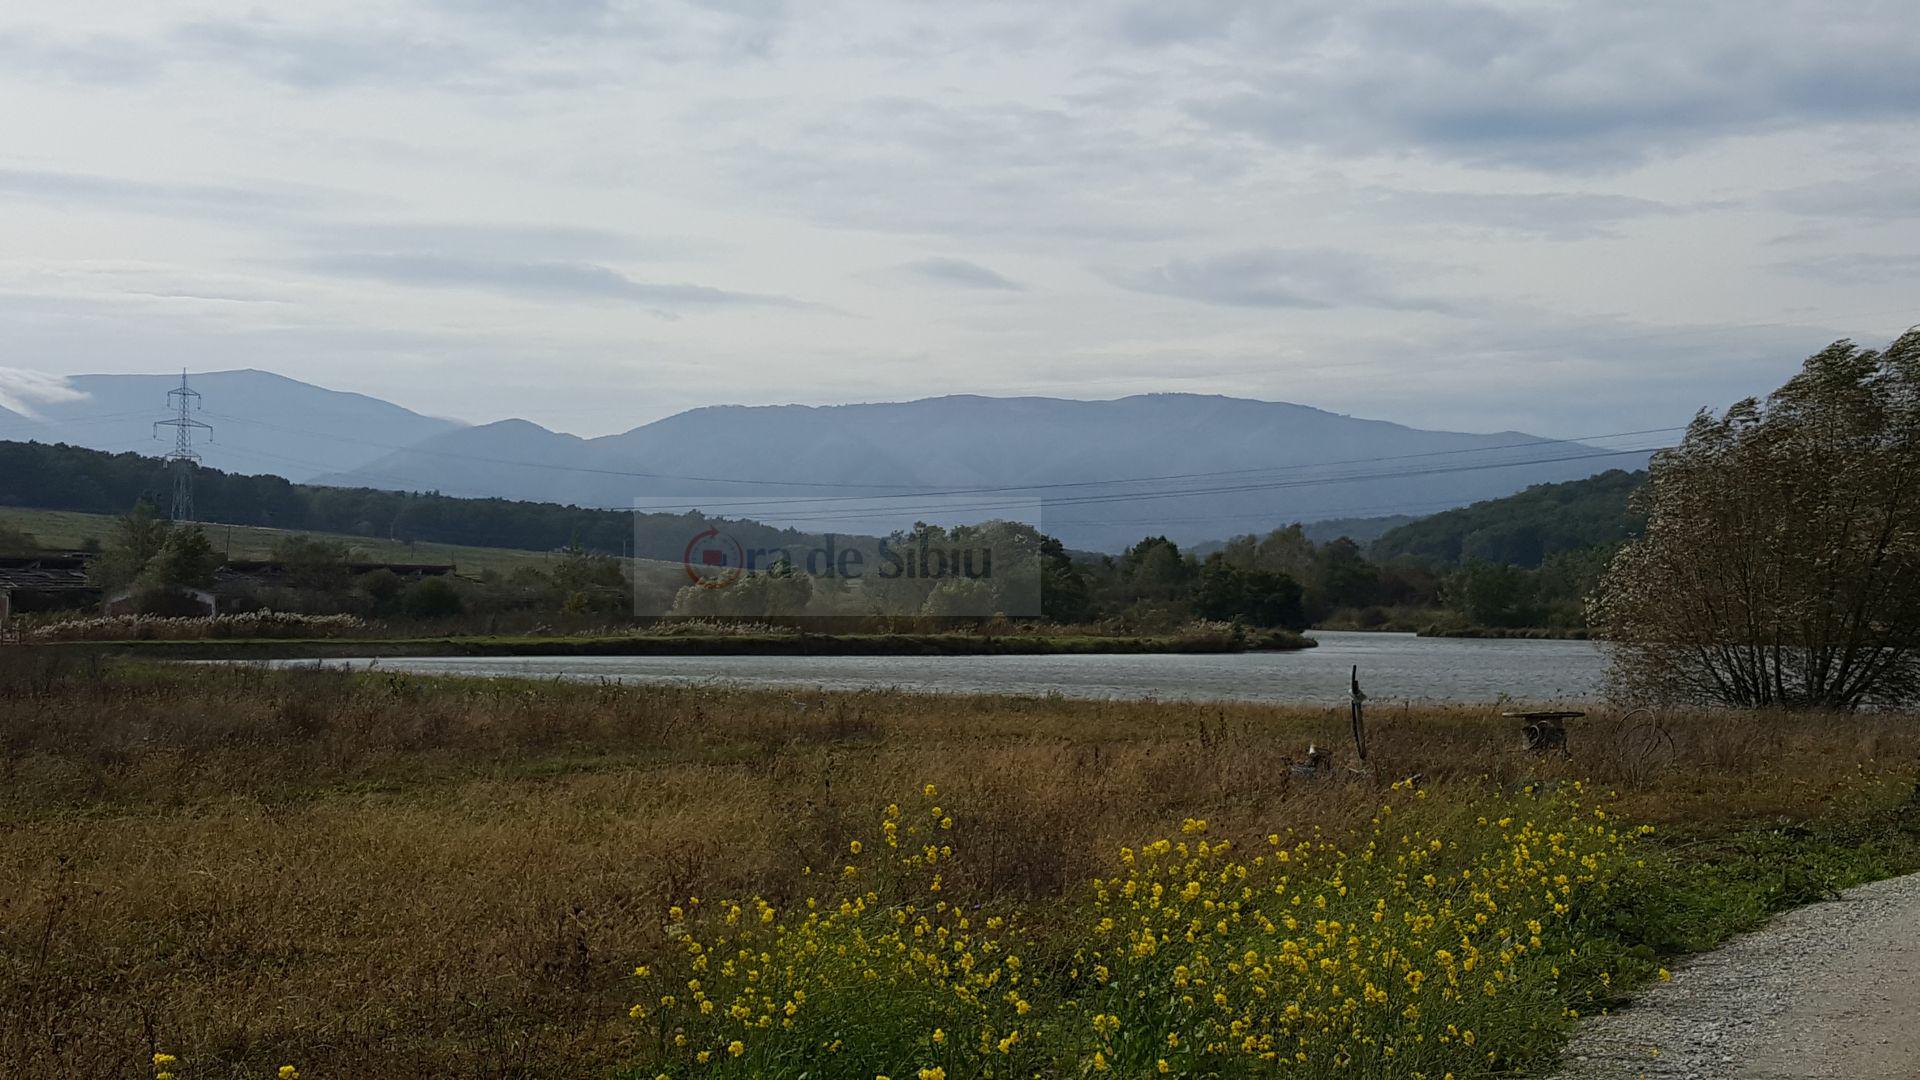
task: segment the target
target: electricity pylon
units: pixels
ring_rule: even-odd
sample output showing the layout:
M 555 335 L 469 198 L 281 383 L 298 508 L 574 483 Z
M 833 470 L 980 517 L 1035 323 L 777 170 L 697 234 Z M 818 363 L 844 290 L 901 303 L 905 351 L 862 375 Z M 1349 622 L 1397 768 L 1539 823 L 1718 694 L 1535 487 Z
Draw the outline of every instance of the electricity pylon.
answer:
M 200 409 L 201 395 L 189 387 L 187 373 L 183 368 L 180 386 L 167 392 L 168 409 L 176 413 L 173 418 L 154 422 L 154 434 L 161 425 L 175 428 L 175 449 L 165 457 L 173 474 L 173 497 L 170 517 L 175 522 L 191 522 L 194 518 L 193 473 L 200 459 L 192 447 L 192 434 L 195 429 L 207 431 L 210 442 L 212 426 L 189 416 L 190 412 Z

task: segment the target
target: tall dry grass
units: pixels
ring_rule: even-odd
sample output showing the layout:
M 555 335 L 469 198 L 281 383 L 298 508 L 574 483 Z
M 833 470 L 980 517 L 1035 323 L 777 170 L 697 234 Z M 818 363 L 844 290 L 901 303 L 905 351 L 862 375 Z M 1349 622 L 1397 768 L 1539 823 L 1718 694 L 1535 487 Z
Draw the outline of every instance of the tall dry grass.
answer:
M 1345 709 L 449 680 L 338 671 L 139 667 L 20 649 L 0 656 L 0 1077 L 145 1077 L 153 1049 L 182 1054 L 185 1078 L 261 1076 L 292 1060 L 310 1077 L 593 1076 L 633 1054 L 625 982 L 635 957 L 658 951 L 664 905 L 688 895 L 796 895 L 806 867 L 826 865 L 878 806 L 931 780 L 965 816 L 970 850 L 954 889 L 972 897 L 1058 897 L 1110 863 L 1112 849 L 1198 815 L 1240 832 L 1361 824 L 1390 781 L 1419 773 L 1432 792 L 1583 777 L 1621 790 L 1623 811 L 1681 838 L 1710 835 L 1739 822 L 1802 819 L 1911 781 L 1920 758 L 1920 731 L 1910 719 L 1765 714 L 1597 715 L 1574 723 L 1571 758 L 1519 754 L 1517 730 L 1487 706 L 1376 709 L 1369 771 L 1338 755 L 1331 778 L 1307 780 L 1290 770 L 1310 742 L 1341 747 Z

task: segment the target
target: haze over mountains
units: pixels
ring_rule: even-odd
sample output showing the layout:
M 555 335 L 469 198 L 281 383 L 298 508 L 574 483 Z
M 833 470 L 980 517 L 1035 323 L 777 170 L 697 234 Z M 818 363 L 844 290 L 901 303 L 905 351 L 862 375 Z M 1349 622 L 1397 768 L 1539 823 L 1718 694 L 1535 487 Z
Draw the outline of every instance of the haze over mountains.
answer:
M 686 503 L 727 515 L 869 534 L 924 519 L 939 522 L 1004 517 L 1030 520 L 1076 547 L 1114 551 L 1150 533 L 1189 542 L 1325 518 L 1427 513 L 1612 468 L 1638 468 L 1646 455 L 1510 432 L 1475 434 L 1424 430 L 1286 403 L 1186 394 L 1151 394 L 1108 401 L 954 396 L 899 403 L 696 408 L 617 434 L 585 439 L 517 419 L 475 426 L 425 416 L 364 395 L 339 393 L 256 370 L 193 375 L 216 439 L 200 448 L 208 465 L 236 471 L 274 473 L 299 481 L 616 507 Z M 38 416 L 0 415 L 0 437 L 63 441 L 102 449 L 164 452 L 148 433 L 177 377 L 104 375 L 69 379 L 82 398 L 28 405 Z

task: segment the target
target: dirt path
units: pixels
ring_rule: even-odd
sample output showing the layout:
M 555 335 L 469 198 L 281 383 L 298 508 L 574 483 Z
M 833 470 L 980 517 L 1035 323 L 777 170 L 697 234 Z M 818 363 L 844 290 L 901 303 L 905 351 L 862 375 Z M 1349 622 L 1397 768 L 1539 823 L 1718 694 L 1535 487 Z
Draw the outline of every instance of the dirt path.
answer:
M 1836 900 L 1785 913 L 1761 929 L 1680 966 L 1671 983 L 1650 988 L 1632 1007 L 1584 1026 L 1567 1051 L 1562 1080 L 1599 1080 L 1679 1078 L 1690 1080 L 1920 1080 L 1920 874 L 1857 887 Z

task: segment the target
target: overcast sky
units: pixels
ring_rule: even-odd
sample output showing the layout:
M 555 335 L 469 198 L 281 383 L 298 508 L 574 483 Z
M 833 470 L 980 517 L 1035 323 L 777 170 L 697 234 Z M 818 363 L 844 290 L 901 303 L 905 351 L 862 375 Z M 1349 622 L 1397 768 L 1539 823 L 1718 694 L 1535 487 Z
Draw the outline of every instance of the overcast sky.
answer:
M 1920 317 L 1920 31 L 1910 2 L 1482 4 L 1161 0 L 1157 3 L 509 0 L 256 3 L 10 0 L 0 11 L 0 367 L 54 374 L 256 367 L 470 421 L 516 416 L 587 435 L 617 431 L 698 404 L 898 400 L 954 392 L 1100 397 L 1178 390 L 1286 400 L 1431 427 L 1588 435 L 1679 422 L 1697 407 L 1771 389 L 1811 350 L 1841 335 L 1878 345 Z

